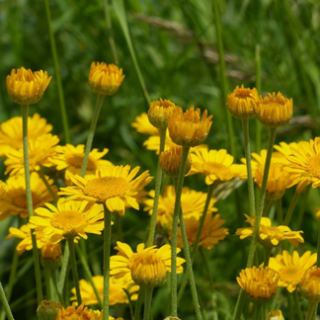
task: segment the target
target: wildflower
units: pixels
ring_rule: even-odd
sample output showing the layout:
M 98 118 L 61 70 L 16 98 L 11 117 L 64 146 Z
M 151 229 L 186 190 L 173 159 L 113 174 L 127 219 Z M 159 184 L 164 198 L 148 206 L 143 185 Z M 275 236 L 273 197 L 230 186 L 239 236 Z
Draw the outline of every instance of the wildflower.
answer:
M 116 278 L 120 278 L 124 277 L 125 279 L 132 280 L 139 285 L 153 287 L 162 285 L 166 280 L 167 271 L 171 272 L 171 245 L 165 245 L 158 249 L 154 246 L 146 248 L 144 244 L 139 244 L 137 247 L 137 252 L 133 253 L 132 249 L 126 243 L 117 242 L 118 246 L 114 248 L 119 251 L 118 254 L 110 258 L 110 274 L 115 276 Z M 182 265 L 185 261 L 184 259 L 177 257 L 177 274 L 182 273 L 183 269 Z M 177 253 L 179 253 L 181 249 L 177 249 Z
M 240 89 L 238 85 L 232 93 L 228 95 L 227 101 L 227 105 L 230 112 L 234 117 L 241 119 L 248 119 L 254 117 L 254 109 L 258 101 L 258 93 L 256 89 L 244 88 L 243 84 Z
M 160 97 L 160 100 L 154 101 L 150 103 L 150 105 L 148 113 L 148 118 L 150 123 L 155 127 L 159 129 L 163 129 L 167 128 L 168 124 L 168 119 L 172 114 L 175 108 L 175 104 L 168 100 L 162 100 Z
M 52 76 L 48 77 L 46 70 L 45 72 L 41 70 L 40 71 L 32 72 L 31 69 L 26 70 L 23 66 L 18 70 L 12 69 L 11 74 L 7 76 L 6 80 L 6 84 L 9 97 L 17 104 L 26 105 L 35 104 L 41 99 L 51 80 Z
M 142 114 L 136 117 L 134 122 L 130 125 L 133 127 L 140 133 L 149 135 L 154 136 L 158 136 L 159 134 L 159 132 L 157 128 L 156 128 L 149 122 L 148 115 L 147 113 L 142 113 Z
M 153 179 L 149 175 L 149 171 L 146 171 L 138 177 L 134 179 L 141 167 L 136 167 L 130 173 L 130 166 L 112 166 L 105 168 L 100 168 L 94 175 L 83 178 L 77 175 L 69 177 L 75 186 L 65 188 L 61 188 L 62 192 L 60 194 L 71 196 L 70 199 L 93 201 L 99 203 L 104 203 L 110 212 L 117 212 L 121 215 L 124 215 L 126 207 L 132 207 L 137 210 L 139 210 L 139 205 L 136 197 L 140 196 L 139 192 Z
M 283 251 L 282 255 L 278 254 L 275 258 L 271 257 L 269 263 L 269 267 L 279 273 L 279 286 L 286 287 L 289 292 L 293 292 L 303 277 L 306 271 L 312 267 L 316 262 L 317 258 L 317 254 L 312 254 L 312 256 L 310 251 L 305 252 L 300 258 L 298 251 L 294 251 L 291 256 L 288 251 Z
M 6 186 L 6 192 L 0 199 L 0 222 L 6 218 L 10 215 L 20 215 L 21 218 L 25 218 L 28 217 L 28 213 L 26 195 L 26 191 L 25 178 L 23 175 L 11 176 L 7 179 L 5 186 Z M 53 201 L 53 199 L 45 184 L 44 183 L 37 173 L 33 172 L 30 176 L 31 191 L 33 203 L 33 207 L 36 208 L 43 206 L 47 202 Z M 51 187 L 54 193 L 57 193 L 57 187 L 53 185 L 53 181 L 47 177 L 45 177 L 48 183 Z
M 60 302 L 59 303 L 47 301 L 48 300 L 43 300 L 37 309 L 37 313 L 38 319 L 55 320 L 56 320 L 59 310 L 62 309 L 62 306 Z
M 258 102 L 255 107 L 255 113 L 257 117 L 261 123 L 268 127 L 275 128 L 286 125 L 290 120 L 292 116 L 293 110 L 293 103 L 292 99 L 285 98 L 279 91 L 276 96 L 275 92 L 272 94 L 268 93 L 268 97 L 263 98 L 260 96 Z
M 41 260 L 42 264 L 45 268 L 56 269 L 60 267 L 62 258 L 62 254 L 61 249 L 59 244 L 51 243 L 46 243 L 41 249 Z
M 319 303 L 320 301 L 320 268 L 319 268 L 315 266 L 307 270 L 300 284 L 301 292 L 304 297 L 310 302 L 315 302 Z
M 267 301 L 275 295 L 278 283 L 279 276 L 275 271 L 268 267 L 266 268 L 258 268 L 254 267 L 252 268 L 247 268 L 241 271 L 240 276 L 241 277 L 237 277 L 237 281 L 240 286 L 246 293 L 250 299 L 257 303 L 262 303 Z
M 277 309 L 277 310 L 269 312 L 268 315 L 268 320 L 285 320 L 282 314 L 281 310 Z
M 201 113 L 199 108 L 195 110 L 193 105 L 184 114 L 183 111 L 180 107 L 176 107 L 168 121 L 169 134 L 173 142 L 179 145 L 193 147 L 201 144 L 207 137 L 212 124 L 212 116 L 207 117 L 207 110 L 204 111 L 201 119 Z
M 92 91 L 98 94 L 103 95 L 113 95 L 118 90 L 121 85 L 124 78 L 123 71 L 115 65 L 111 64 L 107 65 L 106 63 L 92 62 L 90 69 L 89 78 L 89 86 Z
M 284 226 L 278 226 L 276 227 L 271 225 L 271 220 L 266 217 L 262 217 L 259 228 L 259 236 L 258 240 L 263 246 L 270 247 L 277 246 L 281 241 L 288 240 L 292 245 L 296 247 L 300 243 L 305 242 L 301 235 L 302 231 L 291 231 L 290 227 Z M 236 235 L 240 235 L 241 240 L 246 238 L 252 235 L 255 222 L 255 217 L 250 217 L 247 215 L 245 215 L 247 219 L 246 222 L 250 224 L 252 227 L 240 228 L 236 230 Z
M 1 202 L 2 197 L 7 191 L 7 187 L 6 183 L 0 180 L 0 200 Z M 1 218 L 1 212 L 0 214 L 0 220 Z

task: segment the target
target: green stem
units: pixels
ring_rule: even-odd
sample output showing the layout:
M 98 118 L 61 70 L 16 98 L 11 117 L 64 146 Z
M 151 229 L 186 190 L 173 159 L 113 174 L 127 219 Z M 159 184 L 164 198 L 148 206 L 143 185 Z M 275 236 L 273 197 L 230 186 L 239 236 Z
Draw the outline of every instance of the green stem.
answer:
M 4 307 L 6 314 L 8 318 L 8 320 L 14 320 L 14 318 L 12 314 L 11 310 L 5 295 L 1 282 L 0 283 L 0 299 Z
M 25 172 L 26 192 L 27 205 L 29 217 L 33 216 L 33 206 L 31 189 L 30 178 L 29 158 L 28 151 L 28 116 L 29 106 L 25 105 L 21 105 L 22 109 L 23 133 L 23 141 L 24 163 Z M 41 279 L 40 263 L 39 258 L 39 253 L 37 248 L 36 239 L 35 235 L 31 229 L 31 235 L 33 251 L 33 255 L 35 271 L 36 282 L 37 294 L 37 301 L 39 306 L 43 298 Z
M 258 94 L 261 94 L 261 64 L 260 45 L 258 44 L 256 45 L 255 56 L 256 78 L 256 88 L 258 92 Z M 261 125 L 260 121 L 256 118 L 256 152 L 259 153 L 260 153 L 261 147 Z
M 308 199 L 310 193 L 311 187 L 313 185 L 309 184 L 306 188 L 304 192 L 303 198 L 302 202 L 303 201 L 299 211 L 298 218 L 296 224 L 295 230 L 300 230 L 302 223 L 306 208 Z
M 63 295 L 63 290 L 65 286 L 65 282 L 67 273 L 68 265 L 69 265 L 70 251 L 69 247 L 68 242 L 66 242 L 64 250 L 64 254 L 63 256 L 61 269 L 58 284 L 58 291 L 61 296 Z
M 103 272 L 104 278 L 103 301 L 103 320 L 109 320 L 109 284 L 110 262 L 111 240 L 111 214 L 107 209 L 106 205 L 104 203 L 104 221 L 105 225 L 104 234 L 104 268 Z
M 300 192 L 299 194 L 296 190 L 293 196 L 289 207 L 284 221 L 284 225 L 287 226 L 289 225 L 291 218 L 297 203 L 300 196 Z
M 141 309 L 144 298 L 144 291 L 140 289 L 138 294 L 138 298 L 136 302 L 134 317 L 134 320 L 140 320 L 141 313 Z
M 59 100 L 60 104 L 60 108 L 64 130 L 65 140 L 66 143 L 70 143 L 70 136 L 68 124 L 68 120 L 66 110 L 63 90 L 61 78 L 59 68 L 60 70 L 59 64 L 57 50 L 51 22 L 51 16 L 49 4 L 49 0 L 45 0 L 45 5 L 46 15 L 51 46 L 52 56 L 54 64 L 55 73 L 57 84 Z
M 264 266 L 265 268 L 268 267 L 270 256 L 271 254 L 271 250 L 272 248 L 264 246 Z
M 261 314 L 262 315 L 263 308 L 261 304 L 256 304 L 256 307 L 255 312 L 253 318 L 253 320 L 262 320 Z
M 181 197 L 184 180 L 186 164 L 189 151 L 190 147 L 183 146 L 182 150 L 181 163 L 176 189 L 176 195 L 174 211 L 173 220 L 172 230 L 171 251 L 171 307 L 171 317 L 178 317 L 177 288 L 177 274 L 176 270 L 177 250 L 177 242 L 178 224 L 180 212 L 181 204 Z
M 277 200 L 276 199 L 276 204 L 277 216 L 278 224 L 281 225 L 282 225 L 283 221 L 282 203 L 282 198 L 281 198 Z M 296 230 L 298 230 L 297 228 Z
M 58 289 L 57 273 L 56 270 L 52 270 L 51 275 L 52 283 L 54 290 L 55 291 L 54 296 L 58 296 L 58 301 L 60 301 L 64 306 L 64 300 Z
M 265 217 L 268 216 L 268 213 L 272 204 L 273 201 L 268 199 L 267 199 L 265 203 L 263 215 L 261 216 Z
M 294 303 L 296 311 L 297 320 L 303 320 L 303 316 L 300 305 L 299 300 L 298 293 L 296 289 L 292 294 L 293 296 Z
M 45 280 L 46 292 L 47 296 L 47 300 L 52 301 L 53 301 L 51 285 L 50 278 L 50 269 L 45 267 L 44 270 Z
M 71 268 L 72 270 L 74 283 L 76 291 L 77 301 L 79 306 L 80 306 L 82 302 L 80 289 L 79 284 L 79 280 L 76 260 L 75 253 L 74 236 L 73 238 L 72 236 L 67 238 L 68 243 L 70 252 L 70 256 Z
M 153 287 L 145 287 L 145 300 L 144 311 L 144 315 L 143 320 L 150 320 L 151 318 L 151 307 L 152 297 Z
M 40 167 L 42 168 L 38 171 L 37 172 L 39 176 L 45 185 L 53 199 L 54 202 L 57 202 L 58 200 L 57 196 L 54 192 L 51 186 L 46 178 L 44 173 L 43 171 L 43 167 Z
M 306 316 L 305 320 L 313 320 L 313 316 L 315 312 L 317 304 L 316 302 L 310 302 L 309 308 Z
M 155 180 L 155 193 L 153 207 L 152 214 L 150 220 L 149 233 L 148 237 L 147 246 L 149 247 L 153 245 L 154 238 L 156 226 L 156 221 L 158 208 L 158 204 L 161 188 L 161 183 L 163 174 L 160 165 L 160 156 L 162 152 L 163 152 L 165 147 L 166 133 L 167 129 L 166 128 L 164 129 L 159 129 L 160 141 L 159 155 Z
M 84 177 L 87 167 L 89 156 L 92 146 L 92 144 L 95 132 L 97 123 L 99 118 L 100 112 L 105 96 L 103 95 L 98 94 L 97 99 L 97 100 L 92 120 L 87 139 L 85 151 L 85 155 L 83 161 L 81 171 L 81 177 Z
M 122 223 L 122 216 L 121 216 L 118 214 L 116 214 L 116 219 L 117 235 L 118 241 L 123 241 Z

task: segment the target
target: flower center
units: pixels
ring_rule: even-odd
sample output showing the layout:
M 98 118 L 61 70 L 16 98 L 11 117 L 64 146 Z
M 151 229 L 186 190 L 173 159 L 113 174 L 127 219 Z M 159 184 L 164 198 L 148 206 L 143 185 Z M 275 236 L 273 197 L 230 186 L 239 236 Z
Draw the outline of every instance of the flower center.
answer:
M 310 158 L 309 161 L 307 170 L 314 176 L 318 178 L 320 178 L 320 154 L 316 154 L 316 155 Z
M 58 229 L 62 230 L 64 235 L 74 235 L 76 234 L 78 229 L 87 225 L 88 222 L 85 216 L 80 213 L 76 211 L 62 211 L 57 213 L 52 217 L 51 222 L 52 226 Z
M 27 209 L 27 203 L 25 191 L 24 189 L 22 194 L 20 194 L 16 195 L 13 199 L 13 203 L 18 207 L 25 209 Z M 37 194 L 33 193 L 32 194 L 32 198 L 33 206 L 36 206 L 39 202 L 39 198 Z
M 78 154 L 66 155 L 66 161 L 68 164 L 77 168 L 82 168 L 83 158 L 84 160 L 84 154 L 80 153 L 76 153 Z M 92 159 L 91 160 L 89 155 L 88 161 L 87 170 L 94 170 L 96 169 L 96 165 L 94 161 Z
M 268 226 L 270 227 L 265 228 L 267 229 L 262 231 L 265 233 L 266 232 L 269 237 L 280 237 L 282 236 L 282 232 L 276 227 Z
M 289 266 L 281 269 L 281 270 L 279 273 L 280 279 L 285 282 L 290 283 L 299 283 L 305 272 L 303 268 L 295 266 Z
M 116 177 L 101 177 L 103 178 L 98 178 L 87 182 L 84 189 L 84 194 L 95 198 L 101 200 L 105 200 L 116 197 L 124 195 L 127 190 L 129 189 L 130 185 L 125 179 Z

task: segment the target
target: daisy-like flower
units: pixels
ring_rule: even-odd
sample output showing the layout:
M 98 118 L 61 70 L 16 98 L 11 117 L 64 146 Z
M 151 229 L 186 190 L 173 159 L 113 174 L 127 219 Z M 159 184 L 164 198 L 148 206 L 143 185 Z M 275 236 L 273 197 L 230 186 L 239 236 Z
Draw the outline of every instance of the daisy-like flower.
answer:
M 120 69 L 115 65 L 111 64 L 107 65 L 106 63 L 92 62 L 90 69 L 89 78 L 89 86 L 92 91 L 98 94 L 103 95 L 112 95 L 117 92 L 123 81 L 125 77 L 123 73 L 122 69 Z
M 23 148 L 22 131 L 22 117 L 15 117 L 3 122 L 0 126 L 0 142 L 1 148 L 0 153 L 0 157 L 4 157 L 13 150 L 19 150 Z M 51 132 L 53 128 L 51 124 L 47 124 L 47 119 L 41 118 L 39 114 L 35 113 L 32 117 L 28 117 L 28 140 L 34 140 L 40 136 Z
M 112 166 L 100 169 L 93 175 L 83 178 L 77 175 L 69 177 L 75 186 L 71 186 L 66 188 L 61 188 L 62 192 L 59 194 L 70 196 L 70 199 L 84 200 L 93 201 L 99 203 L 104 203 L 110 212 L 116 212 L 123 216 L 126 208 L 129 207 L 139 210 L 139 205 L 136 197 L 140 197 L 139 193 L 153 178 L 149 176 L 149 171 L 146 171 L 136 178 L 135 177 L 141 167 L 136 167 L 130 173 L 130 165 L 124 166 Z
M 265 302 L 275 295 L 278 283 L 279 277 L 277 273 L 269 267 L 265 268 L 258 268 L 254 267 L 252 268 L 247 268 L 241 271 L 240 276 L 241 277 L 237 277 L 237 281 L 241 288 L 245 291 L 247 295 L 252 301 L 257 302 L 261 302 L 259 303 Z
M 303 277 L 306 271 L 312 267 L 316 263 L 317 259 L 317 254 L 312 254 L 312 256 L 310 251 L 305 252 L 300 258 L 298 251 L 294 251 L 291 256 L 288 251 L 283 251 L 283 253 L 276 256 L 275 258 L 271 257 L 269 263 L 269 267 L 279 273 L 279 286 L 286 287 L 289 292 L 293 292 Z
M 66 170 L 65 177 L 67 185 L 70 185 L 70 175 L 81 175 L 81 170 L 84 157 L 84 152 L 85 146 L 83 145 L 74 146 L 70 144 L 65 145 L 67 146 L 57 146 L 56 150 L 57 154 L 50 161 L 55 165 L 57 170 Z M 109 150 L 105 148 L 102 152 L 99 152 L 98 149 L 93 149 L 89 154 L 87 169 L 86 168 L 85 176 L 90 175 L 94 175 L 96 171 L 100 168 L 105 167 L 112 165 L 109 161 L 100 159 L 107 154 Z
M 129 303 L 128 298 L 126 294 L 123 289 L 127 290 L 130 294 L 130 299 L 133 301 L 137 300 L 139 288 L 140 287 L 132 282 L 122 278 L 118 279 L 114 277 L 110 277 L 109 282 L 109 305 L 113 305 L 121 303 L 125 304 Z M 79 281 L 80 291 L 81 291 L 82 303 L 86 305 L 93 305 L 98 304 L 98 301 L 94 291 L 90 283 L 83 279 Z M 103 276 L 99 275 L 97 276 L 93 276 L 92 278 L 102 301 L 103 301 Z M 72 302 L 77 300 L 75 287 L 70 291 L 75 295 L 71 298 Z
M 198 220 L 203 212 L 207 196 L 207 194 L 205 193 L 192 190 L 187 187 L 182 188 L 181 203 L 181 207 L 185 220 L 193 216 Z M 163 229 L 167 230 L 171 228 L 174 211 L 175 199 L 175 189 L 172 185 L 167 187 L 162 195 L 160 195 L 159 199 L 157 217 L 157 226 Z M 153 200 L 155 192 L 153 190 L 149 192 L 149 195 L 152 199 L 145 200 L 144 204 L 146 205 L 143 211 L 148 211 L 150 215 L 152 214 L 153 204 L 154 200 Z M 216 200 L 212 198 L 208 207 L 208 216 L 210 213 L 219 211 L 214 206 Z
M 220 214 L 217 214 L 213 217 L 207 214 L 205 221 L 200 237 L 198 245 L 206 249 L 211 249 L 220 241 L 224 239 L 229 232 L 227 228 L 220 228 L 225 222 L 225 220 L 220 219 Z M 189 246 L 193 245 L 196 238 L 197 232 L 199 228 L 199 220 L 193 216 L 185 220 L 185 224 L 187 237 Z M 178 232 L 177 242 L 178 247 L 183 247 L 183 242 L 181 230 L 179 227 Z M 171 240 L 171 233 L 170 238 Z
M 25 178 L 22 174 L 18 176 L 10 176 L 6 182 L 6 191 L 0 199 L 0 222 L 6 218 L 10 215 L 20 215 L 21 218 L 25 218 L 28 217 L 28 213 L 26 195 L 26 191 Z M 45 184 L 36 172 L 32 172 L 30 176 L 31 191 L 33 203 L 33 207 L 36 208 L 43 206 L 46 202 L 51 202 L 53 199 Z M 48 183 L 51 187 L 54 193 L 57 193 L 57 187 L 53 185 L 53 180 L 46 177 Z
M 269 312 L 268 315 L 268 320 L 285 320 L 281 311 L 282 310 L 277 309 L 277 310 Z
M 279 245 L 280 241 L 288 240 L 292 245 L 296 247 L 300 243 L 305 242 L 301 235 L 302 231 L 292 231 L 289 227 L 285 226 L 272 226 L 270 219 L 266 217 L 262 217 L 259 228 L 259 236 L 258 241 L 263 245 L 267 247 L 271 247 Z M 239 235 L 241 240 L 246 238 L 252 236 L 255 222 L 255 217 L 250 217 L 245 214 L 246 218 L 247 218 L 246 222 L 249 223 L 252 227 L 240 228 L 236 230 L 236 235 Z
M 35 215 L 29 218 L 29 226 L 34 229 L 36 234 L 40 231 L 46 234 L 51 240 L 51 242 L 58 242 L 66 238 L 80 236 L 85 239 L 87 239 L 86 233 L 100 234 L 104 227 L 103 218 L 104 217 L 103 208 L 101 205 L 90 205 L 88 201 L 75 201 L 68 199 L 59 199 L 56 207 L 51 204 L 47 203 L 45 207 L 35 209 Z
M 168 100 L 162 100 L 160 97 L 160 100 L 154 101 L 150 103 L 150 105 L 148 113 L 148 118 L 150 123 L 155 127 L 159 129 L 163 129 L 167 128 L 168 124 L 168 118 L 172 115 L 173 111 L 176 108 L 175 104 Z
M 320 268 L 319 268 L 315 266 L 307 270 L 300 284 L 301 292 L 304 297 L 309 301 L 311 302 L 315 302 L 319 303 L 320 301 Z
M 137 132 L 148 135 L 154 136 L 158 136 L 159 134 L 159 133 L 158 129 L 153 126 L 150 122 L 148 118 L 148 114 L 146 113 L 142 113 L 142 114 L 138 116 L 135 118 L 135 122 L 134 122 L 130 125 L 135 128 Z
M 45 134 L 34 140 L 28 141 L 29 147 L 29 164 L 30 172 L 35 171 L 39 171 L 42 166 L 47 167 L 53 166 L 50 160 L 50 158 L 56 155 L 56 146 L 60 140 L 57 136 L 49 134 Z M 7 159 L 5 160 L 5 164 L 7 167 L 5 174 L 10 173 L 10 175 L 24 174 L 24 159 L 23 148 L 18 150 L 14 150 L 7 154 Z
M 119 251 L 118 254 L 110 258 L 110 274 L 115 276 L 117 278 L 121 278 L 123 277 L 129 281 L 132 280 L 140 286 L 144 286 L 153 287 L 162 285 L 166 280 L 167 271 L 171 272 L 171 245 L 165 245 L 158 249 L 154 246 L 146 248 L 144 244 L 140 244 L 136 247 L 138 252 L 134 253 L 128 244 L 117 242 L 117 247 L 114 248 Z M 186 261 L 183 259 L 177 256 L 177 274 L 182 273 L 183 269 L 182 264 Z M 177 249 L 177 254 L 181 251 L 178 247 Z
M 17 104 L 26 105 L 34 104 L 38 102 L 42 97 L 50 82 L 52 77 L 48 77 L 48 73 L 41 70 L 40 71 L 32 72 L 30 68 L 28 70 L 22 67 L 16 70 L 12 68 L 11 74 L 7 76 L 6 80 L 6 84 L 9 97 Z

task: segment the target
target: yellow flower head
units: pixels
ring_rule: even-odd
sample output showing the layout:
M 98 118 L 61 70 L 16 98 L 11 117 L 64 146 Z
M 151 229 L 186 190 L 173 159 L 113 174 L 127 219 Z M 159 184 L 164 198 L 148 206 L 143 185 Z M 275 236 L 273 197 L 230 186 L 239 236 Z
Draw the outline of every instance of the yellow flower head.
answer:
M 281 311 L 282 310 L 277 309 L 277 310 L 269 312 L 268 315 L 268 320 L 285 320 Z
M 0 222 L 6 218 L 10 215 L 20 215 L 21 218 L 25 218 L 28 217 L 27 203 L 26 196 L 25 178 L 22 174 L 18 176 L 10 176 L 6 182 L 6 193 L 0 197 Z M 33 208 L 37 208 L 44 205 L 45 203 L 53 200 L 53 199 L 45 184 L 36 172 L 32 172 L 30 176 L 31 191 L 33 203 Z M 48 183 L 51 187 L 54 193 L 57 193 L 57 187 L 53 185 L 53 180 L 46 178 Z
M 203 212 L 207 196 L 207 194 L 205 193 L 192 190 L 187 187 L 182 188 L 181 202 L 181 206 L 185 219 L 195 216 L 198 221 Z M 167 230 L 171 228 L 174 210 L 175 202 L 175 191 L 174 186 L 167 186 L 162 196 L 161 194 L 159 198 L 157 217 L 157 226 L 163 229 Z M 153 207 L 154 200 L 153 200 L 155 193 L 153 189 L 148 195 L 153 199 L 148 199 L 144 202 L 146 206 L 144 210 L 149 212 L 151 216 Z M 214 206 L 216 200 L 211 197 L 210 203 L 208 207 L 208 214 L 219 211 Z
M 6 156 L 13 150 L 19 150 L 23 148 L 22 133 L 22 117 L 15 117 L 3 122 L 0 126 L 0 146 L 1 144 L 0 157 Z M 35 113 L 32 117 L 28 117 L 28 140 L 34 140 L 40 136 L 48 133 L 52 131 L 53 126 L 47 123 L 47 119 L 41 118 L 39 114 Z
M 251 300 L 258 303 L 262 303 L 267 301 L 275 295 L 278 283 L 279 276 L 275 271 L 268 267 L 266 268 L 258 268 L 254 267 L 252 268 L 247 268 L 241 271 L 240 276 L 241 277 L 237 277 L 237 281 L 240 286 L 246 293 Z
M 309 301 L 311 302 L 315 302 L 319 303 L 320 301 L 320 269 L 315 266 L 307 270 L 300 284 L 301 292 L 304 297 Z
M 137 210 L 139 210 L 139 206 L 137 198 L 141 196 L 140 192 L 153 178 L 149 176 L 149 171 L 146 171 L 136 178 L 135 177 L 141 167 L 136 167 L 130 173 L 130 166 L 126 166 L 112 166 L 105 168 L 101 168 L 93 175 L 82 178 L 78 175 L 70 176 L 71 181 L 76 185 L 74 186 L 60 189 L 63 191 L 59 194 L 70 196 L 70 199 L 86 200 L 101 203 L 105 203 L 110 212 L 116 212 L 123 216 L 127 207 L 132 207 Z
M 160 100 L 154 101 L 150 103 L 150 105 L 148 113 L 148 118 L 150 123 L 155 127 L 159 129 L 163 129 L 167 128 L 168 124 L 168 118 L 172 115 L 173 111 L 176 107 L 175 104 L 168 100 L 162 100 L 160 97 Z
M 159 133 L 158 129 L 153 126 L 150 122 L 147 113 L 142 113 L 142 114 L 138 116 L 135 118 L 135 122 L 134 122 L 130 125 L 135 128 L 137 132 L 148 135 L 154 136 L 158 136 L 159 134 Z
M 26 105 L 35 104 L 41 99 L 51 80 L 52 76 L 48 77 L 46 70 L 45 72 L 41 70 L 40 71 L 32 72 L 31 69 L 26 70 L 23 66 L 18 70 L 12 69 L 11 74 L 7 76 L 6 80 L 6 84 L 9 97 L 17 104 Z
M 42 264 L 45 268 L 56 269 L 60 267 L 61 266 L 62 256 L 61 248 L 59 244 L 51 243 L 46 243 L 41 249 L 41 260 Z
M 217 214 L 213 217 L 207 214 L 200 237 L 198 245 L 206 249 L 212 249 L 219 241 L 224 239 L 229 232 L 227 228 L 220 228 L 225 222 L 225 220 L 220 219 L 220 214 Z M 189 246 L 193 245 L 196 238 L 197 232 L 199 228 L 199 220 L 193 216 L 185 220 L 185 224 L 188 242 Z M 178 237 L 177 239 L 179 247 L 183 247 L 183 242 L 181 230 L 179 227 L 178 232 Z M 171 232 L 170 234 L 170 240 L 171 238 Z
M 292 245 L 296 247 L 300 243 L 305 242 L 301 235 L 302 231 L 291 231 L 290 227 L 284 226 L 278 226 L 276 227 L 271 225 L 271 220 L 266 217 L 262 217 L 259 228 L 259 236 L 258 240 L 263 246 L 270 247 L 277 246 L 281 241 L 288 240 Z M 247 219 L 246 222 L 252 226 L 250 227 L 237 229 L 236 235 L 239 235 L 241 240 L 246 238 L 252 235 L 255 222 L 255 217 L 250 217 L 247 215 L 245 215 Z
M 212 116 L 207 117 L 207 110 L 204 111 L 201 119 L 201 112 L 199 108 L 195 110 L 193 105 L 184 114 L 183 111 L 180 107 L 176 107 L 168 121 L 169 134 L 173 142 L 179 145 L 191 147 L 199 145 L 204 142 L 207 137 L 212 124 Z
M 257 117 L 261 123 L 268 127 L 275 128 L 286 125 L 292 117 L 293 109 L 293 101 L 291 97 L 291 99 L 285 98 L 279 91 L 276 96 L 275 92 L 272 94 L 268 93 L 268 97 L 263 98 L 260 96 L 258 102 L 255 107 L 255 113 Z
M 159 161 L 160 161 L 160 165 L 161 169 L 164 173 L 170 177 L 176 178 L 179 176 L 180 166 L 181 168 L 182 147 L 180 146 L 176 146 L 178 147 L 173 147 L 168 150 L 161 153 Z M 191 157 L 189 153 L 188 155 L 186 165 L 185 174 L 186 174 L 190 171 L 191 167 Z
M 317 254 L 311 255 L 310 251 L 304 253 L 304 255 L 300 257 L 298 252 L 295 250 L 291 256 L 288 251 L 283 251 L 283 253 L 278 255 L 274 258 L 272 257 L 270 258 L 269 267 L 274 270 L 278 272 L 279 276 L 279 286 L 286 287 L 289 292 L 293 292 L 296 288 L 299 283 L 307 270 L 313 266 L 316 262 L 317 258 Z
M 89 78 L 89 86 L 92 91 L 98 94 L 103 95 L 112 95 L 117 92 L 122 83 L 122 82 L 125 77 L 123 73 L 122 69 L 120 69 L 115 65 L 111 64 L 107 65 L 106 63 L 92 62 L 90 69 Z
M 234 90 L 233 93 L 228 95 L 227 101 L 227 105 L 230 112 L 234 117 L 241 119 L 248 119 L 254 117 L 254 109 L 258 101 L 258 94 L 256 89 L 244 88 L 243 84 L 240 89 L 238 85 Z
M 117 279 L 114 277 L 110 277 L 109 282 L 109 305 L 113 305 L 121 303 L 129 304 L 127 295 L 123 289 L 127 290 L 130 294 L 130 300 L 133 301 L 137 300 L 139 288 L 139 286 L 134 284 L 134 283 L 121 278 Z M 79 281 L 80 292 L 81 290 L 82 303 L 86 305 L 93 305 L 98 304 L 98 300 L 92 287 L 90 283 L 83 279 Z M 92 278 L 95 285 L 102 301 L 103 301 L 103 276 L 99 275 L 97 276 L 93 276 Z M 77 300 L 76 295 L 76 291 L 74 287 L 71 291 L 75 295 L 71 298 L 72 302 Z
M 104 227 L 103 220 L 104 215 L 103 210 L 103 206 L 99 205 L 90 205 L 88 201 L 76 201 L 68 199 L 59 199 L 56 207 L 51 204 L 47 203 L 45 207 L 35 209 L 35 216 L 30 217 L 30 227 L 35 229 L 36 233 L 39 231 L 45 233 L 49 238 L 50 236 L 52 242 L 58 242 L 65 238 L 80 236 L 85 239 L 87 239 L 86 233 L 100 234 Z
M 110 258 L 110 274 L 118 278 L 124 277 L 125 279 L 132 280 L 140 286 L 149 286 L 153 287 L 162 285 L 166 280 L 167 271 L 171 272 L 171 245 L 165 245 L 158 249 L 154 246 L 146 248 L 144 244 L 140 244 L 136 247 L 138 252 L 134 253 L 128 244 L 117 242 L 118 246 L 114 248 L 119 251 L 118 254 Z M 182 273 L 183 269 L 182 265 L 185 261 L 184 259 L 177 257 L 177 274 Z M 181 249 L 177 248 L 177 253 L 179 253 Z

